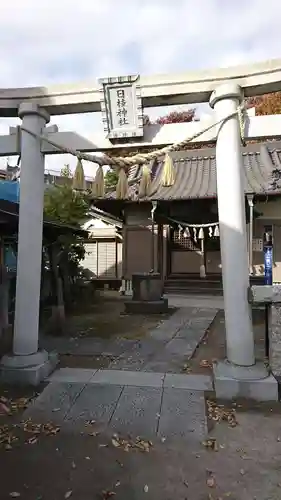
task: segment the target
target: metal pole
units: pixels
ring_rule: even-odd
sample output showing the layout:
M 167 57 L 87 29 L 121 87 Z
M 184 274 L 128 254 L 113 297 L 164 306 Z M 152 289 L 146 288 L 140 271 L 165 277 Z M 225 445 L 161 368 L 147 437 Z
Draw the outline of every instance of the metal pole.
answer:
M 155 258 L 155 248 L 154 235 L 155 221 L 154 214 L 155 216 L 155 211 L 157 207 L 157 203 L 156 201 L 152 201 L 151 217 L 152 223 L 151 231 L 152 235 L 152 239 L 151 254 L 152 264 L 151 273 L 154 273 L 155 269 L 154 270 Z
M 253 199 L 253 195 L 248 195 L 247 198 L 250 210 L 249 225 L 249 273 L 251 275 L 253 271 L 253 210 L 254 206 Z

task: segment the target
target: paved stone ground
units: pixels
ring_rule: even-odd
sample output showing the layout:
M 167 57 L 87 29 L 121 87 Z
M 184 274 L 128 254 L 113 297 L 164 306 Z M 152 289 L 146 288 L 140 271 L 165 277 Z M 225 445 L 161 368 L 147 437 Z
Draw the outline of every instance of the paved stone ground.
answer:
M 62 369 L 54 373 L 49 384 L 24 413 L 23 419 L 31 418 L 34 423 L 51 422 L 60 426 L 60 433 L 50 437 L 39 435 L 34 444 L 26 444 L 26 434 L 8 451 L 0 448 L 1 487 L 0 498 L 20 497 L 26 500 L 57 500 L 65 498 L 80 500 L 119 498 L 123 500 L 172 500 L 177 499 L 210 500 L 229 499 L 238 500 L 280 500 L 281 494 L 280 470 L 281 456 L 280 405 L 255 412 L 251 406 L 245 409 L 245 413 L 238 413 L 238 426 L 230 429 L 226 422 L 216 424 L 207 417 L 205 400 L 207 392 L 212 390 L 211 376 L 178 374 L 183 359 L 190 358 L 216 313 L 216 307 L 205 304 L 184 307 L 139 342 L 122 340 L 107 343 L 107 353 L 115 349 L 117 363 L 112 363 L 109 370 Z M 148 454 L 131 448 L 128 452 L 113 445 L 112 438 L 116 431 L 119 436 L 135 440 L 138 434 L 144 439 L 151 439 L 153 446 Z M 217 452 L 209 450 L 201 443 L 209 430 L 217 443 Z M 95 349 L 98 354 L 103 347 L 94 338 L 95 344 L 84 345 L 84 349 Z
M 41 421 L 52 418 L 61 425 L 71 427 L 74 431 L 83 428 L 87 420 L 96 420 L 99 425 L 121 432 L 129 432 L 135 435 L 144 434 L 148 435 L 183 436 L 192 434 L 201 440 L 208 430 L 208 422 L 205 409 L 204 391 L 213 389 L 211 377 L 201 375 L 197 376 L 180 374 L 186 360 L 190 359 L 203 338 L 207 329 L 217 313 L 217 308 L 182 307 L 171 316 L 163 321 L 144 338 L 140 340 L 89 338 L 70 339 L 62 338 L 57 339 L 45 338 L 43 344 L 50 350 L 52 341 L 60 352 L 80 355 L 93 354 L 113 357 L 107 370 L 75 369 L 58 369 L 50 379 L 50 384 L 25 413 L 24 418 L 30 418 Z
M 208 433 L 208 422 L 205 403 L 204 391 L 212 391 L 212 382 L 210 377 L 202 375 L 185 375 L 114 370 L 95 370 L 69 369 L 65 368 L 55 372 L 50 379 L 50 383 L 37 399 L 36 398 L 23 415 L 24 420 L 29 418 L 37 422 L 47 422 L 51 420 L 63 427 L 69 427 L 75 432 L 79 432 L 84 429 L 87 421 L 95 420 L 100 429 L 108 428 L 120 433 L 129 433 L 134 436 L 145 435 L 150 437 L 161 436 L 193 436 L 197 439 L 202 439 Z
M 113 339 L 93 338 L 63 338 L 45 337 L 41 340 L 41 346 L 49 351 L 54 350 L 64 355 L 88 356 L 92 355 L 115 358 L 107 364 L 109 369 L 120 369 L 125 370 L 180 373 L 185 361 L 191 358 L 197 346 L 202 340 L 207 329 L 216 316 L 217 309 L 210 307 L 183 307 L 178 310 L 168 319 L 163 321 L 143 339 L 137 340 L 118 338 Z

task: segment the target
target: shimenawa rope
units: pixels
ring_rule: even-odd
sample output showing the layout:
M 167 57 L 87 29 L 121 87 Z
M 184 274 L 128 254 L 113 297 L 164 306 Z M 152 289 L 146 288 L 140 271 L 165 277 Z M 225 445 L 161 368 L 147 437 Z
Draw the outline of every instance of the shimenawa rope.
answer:
M 244 118 L 245 106 L 243 105 L 238 106 L 237 110 L 229 115 L 213 123 L 204 129 L 198 132 L 192 136 L 156 151 L 149 152 L 145 154 L 139 153 L 131 157 L 110 157 L 105 154 L 101 157 L 93 154 L 82 153 L 76 150 L 61 145 L 44 135 L 36 134 L 25 127 L 21 126 L 21 130 L 40 140 L 48 142 L 49 144 L 65 153 L 75 156 L 80 160 L 84 160 L 96 163 L 101 166 L 109 165 L 117 167 L 121 169 L 125 169 L 136 164 L 141 165 L 158 158 L 165 154 L 179 150 L 193 140 L 229 119 L 238 115 L 241 136 L 242 142 L 244 139 L 244 134 L 245 122 Z

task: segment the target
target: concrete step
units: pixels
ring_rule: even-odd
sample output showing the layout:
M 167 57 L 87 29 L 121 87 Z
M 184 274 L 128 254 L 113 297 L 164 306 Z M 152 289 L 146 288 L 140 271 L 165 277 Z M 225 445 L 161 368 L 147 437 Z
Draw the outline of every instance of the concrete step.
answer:
M 210 294 L 214 295 L 219 296 L 223 295 L 223 290 L 218 288 L 205 288 L 199 287 L 201 288 L 191 287 L 179 287 L 165 286 L 163 291 L 167 294 L 171 294 L 194 295 L 210 295 Z

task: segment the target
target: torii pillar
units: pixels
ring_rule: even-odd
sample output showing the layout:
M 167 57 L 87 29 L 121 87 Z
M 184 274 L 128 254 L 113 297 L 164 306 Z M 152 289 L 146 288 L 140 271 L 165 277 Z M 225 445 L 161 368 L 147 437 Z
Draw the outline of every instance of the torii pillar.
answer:
M 18 237 L 17 275 L 15 316 L 12 354 L 4 356 L 1 361 L 1 379 L 8 383 L 18 383 L 36 385 L 50 373 L 56 363 L 55 357 L 49 357 L 48 352 L 38 350 L 39 320 L 42 252 L 43 225 L 44 183 L 44 156 L 41 151 L 41 140 L 22 130 L 21 135 L 21 166 L 20 189 L 20 203 Z M 42 135 L 49 120 L 49 115 L 45 110 L 32 103 L 22 103 L 19 108 L 19 116 L 22 120 L 22 126 L 37 134 Z
M 260 399 L 267 395 L 257 382 L 269 377 L 263 363 L 255 363 L 254 338 L 252 320 L 251 307 L 248 301 L 249 275 L 245 208 L 244 177 L 241 146 L 241 140 L 238 116 L 236 115 L 223 121 L 218 127 L 216 150 L 217 190 L 222 268 L 225 320 L 227 360 L 214 365 L 214 378 L 217 397 L 228 399 L 237 396 L 246 396 Z M 236 112 L 243 99 L 242 89 L 235 83 L 224 83 L 211 94 L 210 105 L 215 111 L 217 121 L 221 120 Z M 272 390 L 276 396 L 277 386 L 273 380 Z M 263 394 L 258 394 L 259 390 Z

